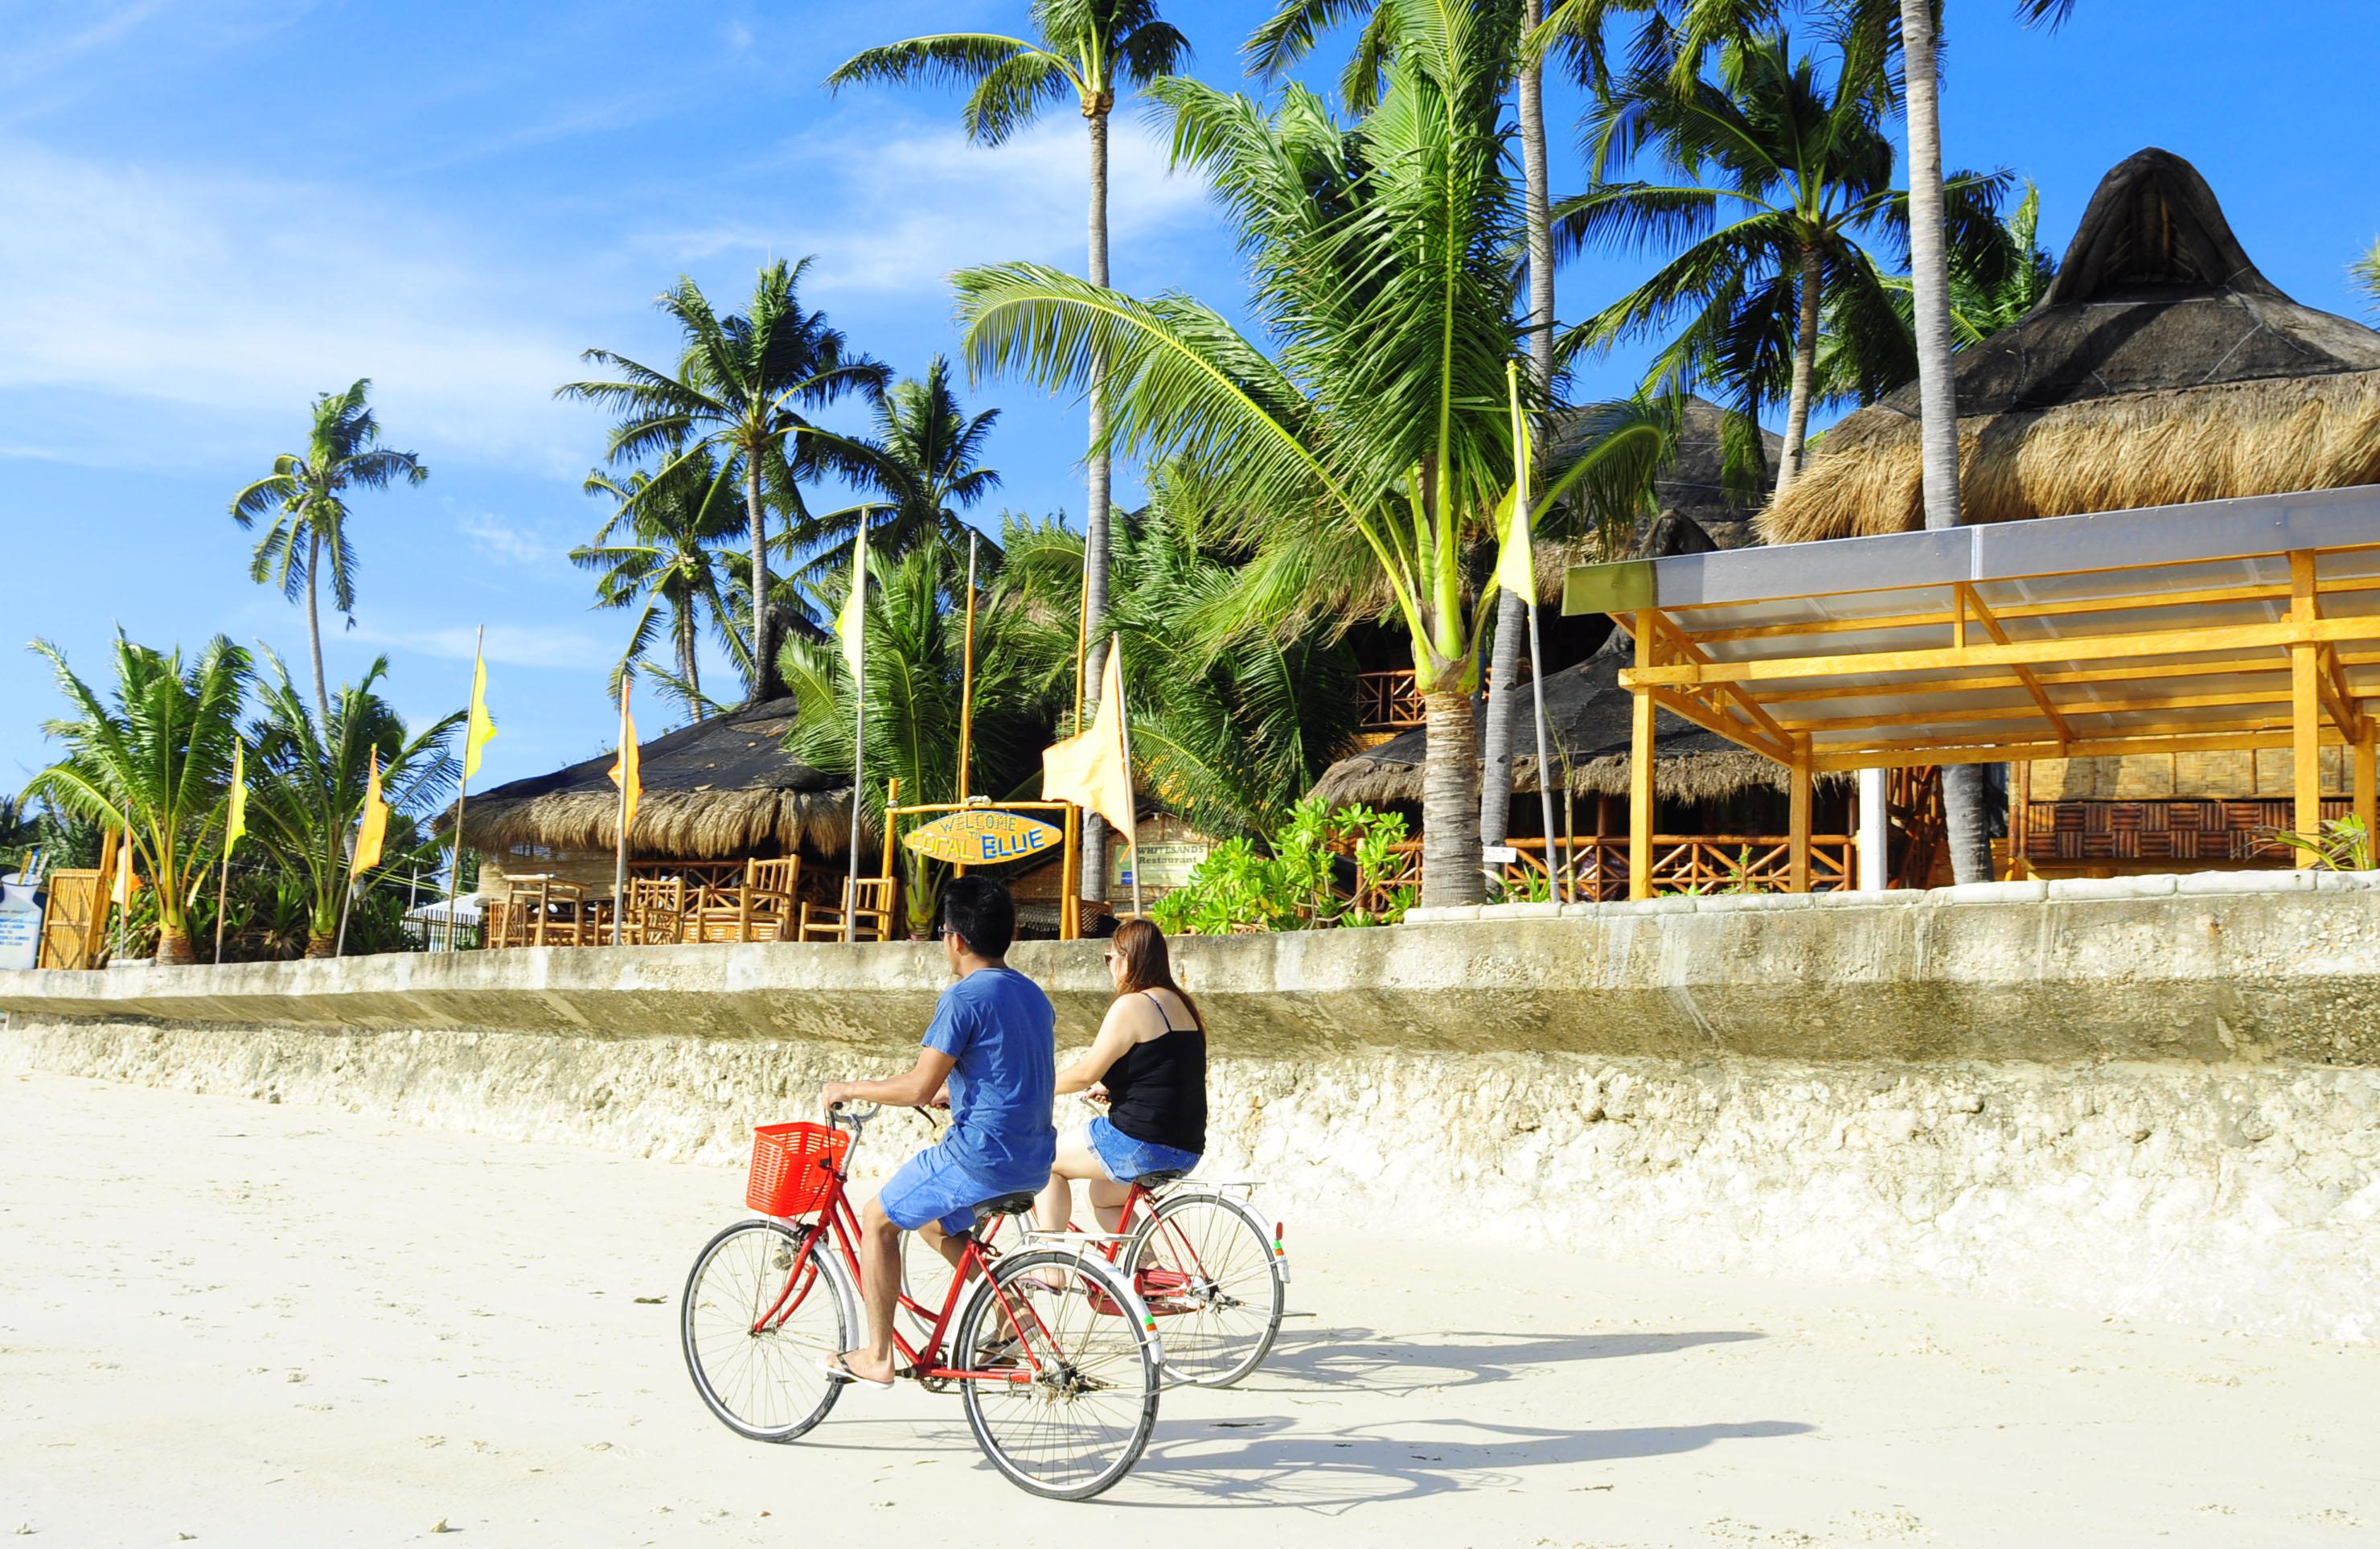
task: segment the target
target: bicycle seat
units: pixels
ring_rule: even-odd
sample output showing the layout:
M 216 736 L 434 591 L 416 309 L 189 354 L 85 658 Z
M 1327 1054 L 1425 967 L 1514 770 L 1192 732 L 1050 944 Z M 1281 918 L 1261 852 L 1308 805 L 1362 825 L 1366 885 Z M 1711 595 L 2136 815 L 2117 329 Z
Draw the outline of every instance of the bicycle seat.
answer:
M 1026 1214 L 1035 1207 L 1036 1195 L 1027 1191 L 1000 1196 L 981 1202 L 972 1208 L 978 1225 L 993 1216 Z
M 1144 1189 L 1153 1189 L 1178 1180 L 1186 1175 L 1188 1169 L 1160 1169 L 1140 1175 L 1134 1180 L 1136 1185 Z

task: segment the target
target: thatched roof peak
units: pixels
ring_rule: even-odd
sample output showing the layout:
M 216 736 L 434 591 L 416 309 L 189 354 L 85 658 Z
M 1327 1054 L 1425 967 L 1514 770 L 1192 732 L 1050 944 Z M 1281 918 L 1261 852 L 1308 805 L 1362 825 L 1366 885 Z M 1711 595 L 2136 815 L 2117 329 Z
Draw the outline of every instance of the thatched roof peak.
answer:
M 2146 148 L 2105 174 L 2088 204 L 2054 281 L 2035 310 L 2113 299 L 2131 299 L 2143 288 L 2179 287 L 2199 290 L 2254 293 L 2287 300 L 2283 293 L 2259 272 L 2236 238 L 2209 184 L 2191 163 L 2163 149 Z
M 2380 332 L 2294 302 L 2254 268 L 2202 177 L 2182 158 L 2153 149 L 2130 157 L 2102 178 L 2053 287 L 2024 318 L 1956 356 L 1963 503 L 1971 523 L 2137 508 L 2380 482 Z M 1924 519 L 1915 383 L 1850 416 L 1828 433 L 1803 476 L 1759 517 L 1762 539 L 1780 543 L 1916 530 Z
M 850 782 L 846 775 L 824 774 L 793 759 L 783 745 L 795 719 L 795 701 L 787 697 L 746 705 L 638 744 L 642 794 L 630 846 L 635 854 L 673 859 L 711 859 L 774 850 L 788 854 L 803 847 L 829 854 L 848 842 Z M 616 843 L 618 792 L 608 776 L 616 754 L 609 751 L 549 774 L 519 779 L 468 797 L 464 814 L 466 839 L 486 852 L 535 844 L 556 849 L 610 849 Z M 453 824 L 451 807 L 440 825 Z

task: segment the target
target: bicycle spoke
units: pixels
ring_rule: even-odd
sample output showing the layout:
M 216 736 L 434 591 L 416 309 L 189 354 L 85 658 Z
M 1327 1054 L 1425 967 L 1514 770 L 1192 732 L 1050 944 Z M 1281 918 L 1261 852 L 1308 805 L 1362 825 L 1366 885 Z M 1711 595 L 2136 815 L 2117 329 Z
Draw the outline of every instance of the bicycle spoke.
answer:
M 1204 1385 L 1228 1385 L 1252 1372 L 1269 1349 L 1281 1316 L 1281 1292 L 1271 1261 L 1271 1244 L 1260 1228 L 1217 1196 L 1192 1194 L 1169 1198 L 1138 1234 L 1139 1248 L 1134 1258 L 1136 1285 L 1159 1324 L 1169 1373 Z
M 969 1420 L 988 1455 L 1014 1481 L 1037 1493 L 1079 1499 L 1109 1487 L 1136 1460 L 1153 1423 L 1156 1400 L 1155 1372 L 1147 1336 L 1112 1295 L 1122 1284 L 1101 1269 L 1087 1268 L 1062 1252 L 1028 1254 L 1002 1264 L 994 1280 L 971 1304 L 963 1333 L 970 1357 L 989 1339 L 1023 1339 L 1001 1360 L 1033 1375 L 1026 1381 L 975 1380 L 965 1384 Z M 1046 1276 L 1060 1280 L 1055 1291 L 1039 1283 Z
M 799 1239 L 780 1225 L 751 1221 L 728 1229 L 708 1246 L 689 1278 L 682 1317 L 682 1338 L 690 1373 L 707 1405 L 729 1427 L 756 1439 L 788 1440 L 814 1425 L 832 1404 L 835 1387 L 818 1367 L 817 1361 L 847 1347 L 848 1334 L 840 1296 L 827 1267 L 813 1260 L 804 1262 L 798 1283 L 792 1280 Z

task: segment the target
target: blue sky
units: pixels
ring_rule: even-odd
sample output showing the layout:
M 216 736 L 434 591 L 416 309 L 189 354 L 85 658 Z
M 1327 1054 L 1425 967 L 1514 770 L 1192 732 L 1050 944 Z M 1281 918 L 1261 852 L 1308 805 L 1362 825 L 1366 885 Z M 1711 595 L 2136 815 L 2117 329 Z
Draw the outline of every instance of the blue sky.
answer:
M 603 681 L 626 618 L 589 611 L 589 579 L 563 558 L 601 514 L 577 485 L 602 448 L 601 415 L 550 396 L 590 345 L 666 363 L 674 349 L 650 299 L 682 272 L 725 303 L 770 256 L 817 255 L 805 294 L 868 351 L 910 372 L 955 343 L 944 275 L 960 265 L 1014 257 L 1081 264 L 1085 177 L 1080 123 L 1070 111 L 996 151 L 965 145 L 949 92 L 870 89 L 830 99 L 815 83 L 858 46 L 925 30 L 1022 26 L 1016 0 L 805 3 L 334 4 L 291 0 L 0 1 L 0 788 L 14 788 L 48 758 L 37 725 L 59 707 L 43 663 L 17 645 L 41 635 L 96 676 L 114 627 L 158 645 L 224 632 L 303 660 L 301 612 L 245 575 L 250 542 L 225 514 L 229 494 L 300 441 L 311 396 L 369 375 L 391 444 L 418 452 L 433 472 L 422 488 L 358 496 L 354 530 L 362 558 L 357 625 L 328 641 L 334 679 L 387 653 L 393 699 L 411 717 L 460 704 L 474 628 L 486 625 L 499 724 L 482 784 L 541 771 L 609 746 Z M 1955 0 L 1949 8 L 1945 141 L 1953 165 L 2006 166 L 2041 185 L 2046 245 L 2060 250 L 2099 174 L 2132 150 L 2159 144 L 2197 163 L 2264 271 L 2305 303 L 2353 314 L 2343 266 L 2380 231 L 2380 176 L 2367 106 L 2380 9 L 2360 0 L 2248 8 L 2222 0 L 2093 0 L 2057 35 L 2015 26 L 2005 0 Z M 1241 294 L 1237 261 L 1199 186 L 1167 177 L 1153 136 L 1129 114 L 1117 137 L 1113 224 L 1116 283 L 1140 292 L 1175 285 L 1227 305 Z M 990 458 L 1007 481 L 993 506 L 1079 514 L 1080 411 L 1014 383 L 979 384 L 971 403 L 1003 410 Z M 1238 80 L 1237 44 L 1269 6 L 1222 0 L 1169 6 L 1211 81 Z M 1564 272 L 1560 311 L 1572 320 L 1629 284 L 1642 262 L 1591 258 Z M 1554 112 L 1557 188 L 1578 183 L 1569 96 Z M 1580 385 L 1587 395 L 1628 386 L 1636 362 L 1615 358 Z

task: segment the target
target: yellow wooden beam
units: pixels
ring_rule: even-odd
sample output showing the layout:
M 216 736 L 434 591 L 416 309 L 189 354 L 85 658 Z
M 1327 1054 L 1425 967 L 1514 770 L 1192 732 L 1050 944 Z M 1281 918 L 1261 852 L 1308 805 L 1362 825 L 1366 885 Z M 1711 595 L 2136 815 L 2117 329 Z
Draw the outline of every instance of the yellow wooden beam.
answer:
M 1951 748 L 1908 746 L 1888 749 L 1863 748 L 1846 752 L 1814 752 L 1813 770 L 1823 774 L 1875 767 L 1916 768 L 1985 762 L 2025 762 L 2043 759 L 2104 757 L 2195 752 L 2276 750 L 2292 746 L 2292 732 L 2282 730 L 2248 733 L 2232 732 L 2101 739 L 2081 738 L 2063 746 L 2052 740 Z
M 1783 764 L 1790 762 L 1791 738 L 1780 732 L 1779 740 L 1770 740 L 1743 721 L 1670 689 L 1649 689 L 1658 707 Z
M 2320 839 L 2320 803 L 2321 655 L 2317 643 L 2302 640 L 2291 645 L 2291 712 L 2294 829 L 2311 841 Z M 2309 551 L 2292 551 L 2289 556 L 2291 573 L 2290 622 L 2301 627 L 2312 626 L 2319 616 L 2315 556 Z M 2312 854 L 2301 851 L 2301 858 L 2311 862 Z
M 1655 701 L 1650 691 L 1639 690 L 1633 694 L 1629 878 L 1629 897 L 1639 900 L 1650 897 L 1655 799 Z M 1641 670 L 1654 667 L 1658 636 L 1650 608 L 1637 613 L 1637 628 L 1633 629 L 1636 662 Z
M 2072 740 L 2072 731 L 2030 666 L 2019 665 L 2011 669 L 2028 691 L 2044 716 L 2052 726 L 2061 741 Z M 1961 583 L 1958 589 L 1964 605 L 1972 610 L 1996 643 L 2005 645 L 2010 642 L 2006 629 L 1968 585 Z
M 2306 621 L 2297 620 L 2199 629 L 2166 630 L 1969 646 L 1964 649 L 1922 649 L 1705 664 L 1687 663 L 1622 670 L 1621 686 L 1680 687 L 1706 683 L 1730 683 L 2038 664 L 2066 661 L 2109 661 L 2380 639 L 2380 615 Z M 2229 667 L 2228 663 L 2210 663 L 2205 671 L 2218 676 Z
M 2035 677 L 2047 688 L 2101 682 L 2146 680 L 2203 676 L 2223 677 L 2272 674 L 2285 677 L 2289 668 L 2286 653 L 2266 657 L 2240 658 L 2216 664 L 2141 662 L 2057 671 L 2035 671 Z M 1759 698 L 1767 705 L 1891 694 L 1941 693 L 2022 688 L 2013 670 L 1976 672 L 1957 677 L 1807 689 L 1764 689 Z M 2338 651 L 2338 658 L 2345 667 L 2380 664 L 2380 652 Z M 2286 681 L 2276 692 L 2276 698 L 2287 699 Z
M 1805 733 L 1794 738 L 1789 800 L 1789 838 L 1788 891 L 1806 894 L 1811 888 L 1811 830 L 1813 786 L 1810 740 Z
M 1852 725 L 1862 729 L 1928 725 L 1950 720 L 1959 723 L 2034 720 L 2039 717 L 2038 706 L 2031 704 L 1977 707 L 1955 706 L 1945 709 L 1820 718 L 1786 717 L 1779 723 L 1788 732 L 1838 730 Z M 2260 705 L 2287 706 L 2289 693 L 2285 681 L 2269 689 L 2130 700 L 2092 701 L 2066 705 L 2064 714 L 2076 718 L 2169 710 Z
M 1743 712 L 1776 741 L 1780 748 L 1790 745 L 1790 737 L 1755 699 L 1738 684 L 1718 686 Z M 1706 664 L 1712 660 L 1708 654 L 1684 637 L 1672 621 L 1655 612 L 1653 616 L 1655 628 L 1685 660 Z
M 2368 714 L 2363 719 L 2353 750 L 2353 810 L 2362 827 L 2367 846 L 2373 845 L 2375 832 L 2380 832 L 2380 724 Z

